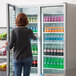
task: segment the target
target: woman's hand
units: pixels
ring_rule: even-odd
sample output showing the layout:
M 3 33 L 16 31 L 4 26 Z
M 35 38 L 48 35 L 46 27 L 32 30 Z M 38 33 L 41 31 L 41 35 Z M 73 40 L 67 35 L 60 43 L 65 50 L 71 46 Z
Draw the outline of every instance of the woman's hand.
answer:
M 6 41 L 5 44 L 6 47 L 8 45 L 8 41 Z
M 35 35 L 38 39 L 38 34 L 36 34 Z

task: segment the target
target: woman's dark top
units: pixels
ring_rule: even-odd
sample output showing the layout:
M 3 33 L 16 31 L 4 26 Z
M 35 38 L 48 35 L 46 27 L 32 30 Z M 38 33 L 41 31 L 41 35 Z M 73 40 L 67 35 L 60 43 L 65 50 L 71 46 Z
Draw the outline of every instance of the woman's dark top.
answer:
M 32 57 L 31 46 L 30 39 L 36 40 L 36 37 L 34 35 L 32 30 L 27 28 L 27 27 L 18 26 L 18 27 L 13 29 L 11 33 L 10 43 L 6 46 L 6 49 L 9 50 L 13 48 L 14 46 L 13 52 L 14 50 L 14 59 L 18 59 L 16 60 L 21 59 L 29 57 Z

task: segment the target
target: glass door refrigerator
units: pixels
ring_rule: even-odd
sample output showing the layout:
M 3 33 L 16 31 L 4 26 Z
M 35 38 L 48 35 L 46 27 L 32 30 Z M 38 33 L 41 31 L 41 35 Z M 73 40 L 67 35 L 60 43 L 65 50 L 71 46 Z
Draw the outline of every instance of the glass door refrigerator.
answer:
M 21 6 L 16 6 L 8 4 L 7 7 L 8 12 L 7 13 L 8 34 L 8 41 L 10 41 L 11 30 L 15 27 L 15 20 L 17 15 L 21 12 L 25 13 L 28 17 L 29 23 L 28 28 L 33 30 L 34 34 L 38 34 L 38 39 L 35 41 L 31 40 L 31 48 L 33 56 L 33 60 L 31 69 L 31 73 L 30 76 L 65 76 L 65 72 L 66 70 L 76 68 L 76 50 L 76 18 L 76 5 L 65 3 L 61 4 L 55 5 L 41 5 L 31 6 L 27 5 Z M 8 59 L 7 76 L 14 76 L 14 72 L 12 60 L 13 55 L 13 51 L 9 51 L 8 54 Z
M 40 12 L 41 10 L 41 23 L 42 37 L 41 35 L 42 39 L 42 48 L 41 46 L 42 50 L 42 70 L 41 72 L 43 76 L 66 76 L 65 74 L 67 71 L 68 70 L 76 68 L 76 54 L 75 56 L 76 52 L 76 39 L 75 41 L 76 37 L 76 28 L 75 30 L 76 26 L 76 12 L 75 8 L 76 10 L 76 5 L 67 3 L 63 3 L 65 4 L 52 5 L 48 6 L 50 5 L 46 6 L 46 5 L 41 7 Z
M 59 75 L 57 76 L 61 75 L 62 76 L 64 74 L 65 64 L 64 66 L 65 59 L 64 55 L 65 57 L 65 10 L 64 5 L 56 5 L 54 6 L 45 6 L 41 7 L 41 12 L 42 12 L 41 14 L 42 18 L 41 16 L 42 20 L 41 18 L 42 22 L 42 74 L 45 76 L 49 75 L 51 76 L 53 73 L 53 76 L 55 75 L 55 76 Z
M 27 16 L 29 21 L 29 25 L 27 26 L 26 27 L 30 29 L 32 29 L 33 33 L 36 35 L 37 34 L 39 38 L 40 36 L 40 19 L 39 21 L 40 14 L 39 9 L 41 8 L 34 6 L 27 6 L 29 7 L 23 6 L 17 6 L 19 7 L 12 5 L 9 4 L 7 5 L 8 9 L 8 41 L 10 41 L 11 31 L 12 29 L 16 27 L 15 24 L 15 20 L 17 15 L 21 12 L 25 13 Z M 35 40 L 31 40 L 31 48 L 33 56 L 33 59 L 31 69 L 31 76 L 39 76 L 40 74 L 40 58 L 39 60 L 40 56 L 40 40 L 38 38 Z M 16 71 L 14 71 L 13 62 L 13 51 L 9 51 L 8 54 L 8 75 L 6 76 L 14 76 L 14 72 Z

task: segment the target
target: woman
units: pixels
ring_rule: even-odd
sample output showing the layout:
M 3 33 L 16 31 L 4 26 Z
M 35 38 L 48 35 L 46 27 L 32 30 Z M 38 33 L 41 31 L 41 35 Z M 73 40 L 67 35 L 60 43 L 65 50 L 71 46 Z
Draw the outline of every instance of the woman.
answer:
M 32 63 L 32 57 L 31 46 L 30 39 L 33 38 L 31 39 L 36 40 L 36 37 L 34 35 L 32 30 L 27 28 L 28 27 L 24 27 L 28 25 L 28 21 L 27 17 L 24 13 L 20 13 L 17 17 L 15 23 L 17 27 L 12 30 L 11 35 L 10 43 L 8 44 L 6 41 L 6 46 L 7 44 L 6 49 L 8 50 L 12 50 L 10 49 L 14 48 L 13 52 L 14 50 L 14 56 L 12 57 L 14 57 L 13 61 L 15 73 L 15 76 L 21 76 L 22 69 L 23 67 L 23 76 L 29 76 L 30 72 L 30 70 Z

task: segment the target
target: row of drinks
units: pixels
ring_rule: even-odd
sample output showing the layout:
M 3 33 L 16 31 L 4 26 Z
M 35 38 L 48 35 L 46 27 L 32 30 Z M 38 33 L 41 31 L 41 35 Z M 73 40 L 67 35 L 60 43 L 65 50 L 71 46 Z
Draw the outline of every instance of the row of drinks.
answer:
M 30 29 L 34 32 L 38 32 L 38 27 L 27 27 Z
M 59 56 L 63 56 L 64 54 L 64 45 L 62 44 L 46 44 L 48 45 L 44 45 L 44 55 L 48 55 Z
M 38 22 L 38 21 L 37 17 L 28 17 L 28 21 L 31 22 Z
M 32 62 L 32 67 L 37 67 L 38 65 L 37 58 L 35 56 Z
M 42 75 L 45 76 L 64 76 L 64 74 L 50 74 L 48 75 Z
M 60 22 L 64 21 L 64 17 L 62 16 L 44 16 L 43 19 L 44 22 Z
M 44 68 L 55 68 L 60 69 L 64 69 L 64 59 L 62 58 L 57 58 L 47 57 L 45 58 L 44 59 Z
M 64 32 L 64 27 L 45 27 L 44 30 L 44 32 Z
M 0 40 L 6 40 L 7 34 L 8 33 L 1 33 L 0 36 Z
M 4 46 L 0 48 L 0 56 L 4 56 L 7 55 L 7 51 L 5 50 L 5 46 Z
M 47 41 L 52 42 L 63 42 L 64 40 L 64 34 L 62 33 L 47 33 L 49 34 L 44 34 L 44 42 L 49 42 Z
M 4 62 L 0 63 L 0 71 L 6 71 L 7 69 L 7 62 Z
M 36 44 L 34 45 L 32 44 L 31 46 L 31 50 L 33 55 L 38 55 L 38 48 Z

